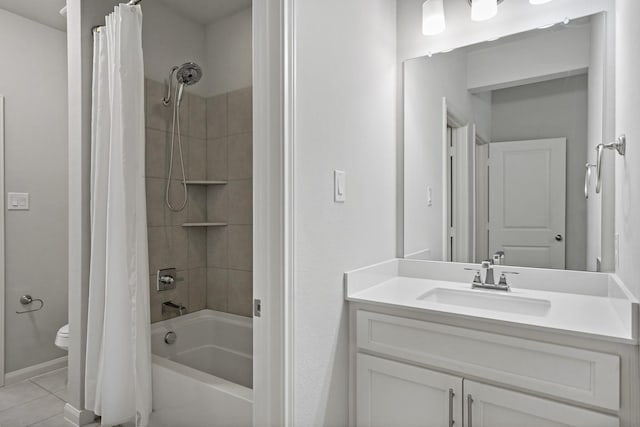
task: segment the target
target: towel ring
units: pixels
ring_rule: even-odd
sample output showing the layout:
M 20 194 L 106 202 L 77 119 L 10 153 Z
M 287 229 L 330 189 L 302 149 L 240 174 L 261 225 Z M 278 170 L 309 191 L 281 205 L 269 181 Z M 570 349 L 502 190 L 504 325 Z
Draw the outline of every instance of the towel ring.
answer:
M 626 152 L 626 135 L 620 135 L 615 141 L 607 144 L 600 144 L 596 147 L 597 155 L 596 172 L 597 178 L 596 189 L 596 193 L 600 193 L 602 184 L 601 180 L 602 158 L 602 154 L 605 149 L 615 149 L 620 155 L 624 156 Z
M 589 199 L 589 190 L 591 179 L 591 169 L 596 167 L 596 164 L 586 163 L 585 168 L 586 168 L 585 179 L 584 191 L 585 199 Z
M 41 310 L 44 306 L 44 301 L 41 299 L 36 298 L 32 298 L 32 296 L 27 294 L 20 297 L 19 302 L 24 306 L 28 305 L 34 302 L 39 302 L 41 306 L 37 307 L 39 308 L 27 310 L 21 311 L 16 311 L 17 314 L 21 314 L 33 312 Z

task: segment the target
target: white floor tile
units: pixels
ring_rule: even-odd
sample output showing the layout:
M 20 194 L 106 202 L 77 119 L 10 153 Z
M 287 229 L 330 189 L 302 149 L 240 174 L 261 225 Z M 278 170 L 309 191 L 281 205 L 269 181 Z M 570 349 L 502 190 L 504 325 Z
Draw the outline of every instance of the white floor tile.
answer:
M 62 368 L 30 379 L 30 380 L 46 390 L 53 392 L 64 389 L 66 387 L 67 377 L 67 368 Z
M 46 396 L 32 401 L 0 412 L 0 426 L 5 427 L 22 427 L 29 426 L 40 421 L 50 418 L 63 412 L 65 403 L 55 396 L 51 394 L 47 394 Z
M 73 425 L 65 419 L 63 413 L 36 423 L 27 427 L 70 427 Z
M 20 405 L 47 395 L 47 391 L 36 385 L 28 381 L 23 382 L 0 388 L 0 412 L 15 406 Z
M 62 400 L 66 402 L 68 402 L 68 396 L 67 387 L 62 388 L 62 389 L 54 391 L 53 394 L 55 395 Z

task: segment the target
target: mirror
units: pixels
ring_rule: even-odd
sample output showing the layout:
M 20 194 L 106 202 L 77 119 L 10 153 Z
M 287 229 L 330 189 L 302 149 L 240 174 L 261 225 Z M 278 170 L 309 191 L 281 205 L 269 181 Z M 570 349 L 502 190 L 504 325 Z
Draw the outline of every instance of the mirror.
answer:
M 595 192 L 595 147 L 602 142 L 605 93 L 605 30 L 606 16 L 602 13 L 591 16 L 446 52 L 409 60 L 404 63 L 404 253 L 407 258 L 465 262 L 478 262 L 489 259 L 501 264 L 531 267 L 598 271 L 600 261 L 602 204 L 601 195 Z

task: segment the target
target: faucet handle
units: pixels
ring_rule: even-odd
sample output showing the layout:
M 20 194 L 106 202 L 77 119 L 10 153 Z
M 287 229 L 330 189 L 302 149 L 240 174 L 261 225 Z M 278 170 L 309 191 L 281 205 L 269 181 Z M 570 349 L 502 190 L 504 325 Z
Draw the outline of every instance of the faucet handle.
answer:
M 504 271 L 502 272 L 501 272 L 499 280 L 499 285 L 507 286 L 508 285 L 506 277 L 506 275 L 517 275 L 521 274 L 518 272 Z
M 464 270 L 470 271 L 474 271 L 475 273 L 475 275 L 473 279 L 473 284 L 482 284 L 482 280 L 480 271 L 479 269 L 471 268 L 464 268 Z

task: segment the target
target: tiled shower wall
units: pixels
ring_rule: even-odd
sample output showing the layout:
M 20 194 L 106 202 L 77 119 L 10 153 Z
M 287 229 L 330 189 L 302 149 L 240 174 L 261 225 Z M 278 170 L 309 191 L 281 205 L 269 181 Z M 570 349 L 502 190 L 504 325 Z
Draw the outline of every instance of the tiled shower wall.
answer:
M 252 316 L 252 133 L 252 88 L 246 88 L 207 99 L 207 159 L 209 179 L 227 180 L 226 186 L 210 186 L 207 190 L 207 208 L 208 220 L 226 222 L 228 227 L 212 228 L 207 229 L 207 271 L 208 275 L 207 298 L 207 307 L 216 310 Z
M 221 311 L 250 316 L 252 301 L 252 187 L 251 173 L 252 141 L 251 126 L 252 118 L 251 87 L 208 99 L 191 94 L 185 95 L 180 113 L 183 153 L 187 180 L 229 180 L 228 185 L 214 186 L 189 185 L 189 202 L 182 212 L 173 212 L 165 205 L 165 190 L 170 150 L 172 122 L 172 106 L 166 107 L 160 102 L 166 91 L 165 84 L 146 79 L 146 173 L 151 315 L 151 322 L 162 320 L 161 305 L 165 300 L 184 305 L 191 312 L 209 307 Z M 158 268 L 176 267 L 179 281 L 175 290 L 160 292 L 156 291 L 156 273 Z M 183 195 L 177 140 L 174 153 L 171 199 L 174 206 L 180 206 Z M 208 221 L 228 222 L 227 227 L 182 227 L 187 222 Z

